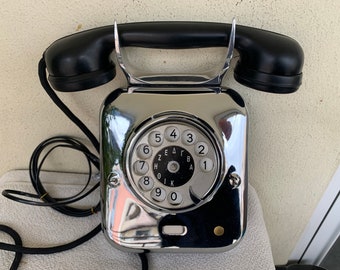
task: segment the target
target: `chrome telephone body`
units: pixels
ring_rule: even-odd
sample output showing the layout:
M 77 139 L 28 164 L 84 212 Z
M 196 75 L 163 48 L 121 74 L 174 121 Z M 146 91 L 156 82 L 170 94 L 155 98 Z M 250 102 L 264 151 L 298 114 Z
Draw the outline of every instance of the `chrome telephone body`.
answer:
M 117 247 L 125 250 L 140 252 L 145 249 L 153 251 L 221 251 L 229 249 L 239 242 L 245 232 L 247 211 L 247 162 L 246 158 L 247 132 L 247 114 L 242 98 L 233 90 L 225 89 L 193 88 L 169 88 L 151 89 L 140 87 L 130 93 L 126 90 L 116 90 L 105 101 L 101 117 L 102 202 L 103 231 L 106 237 Z

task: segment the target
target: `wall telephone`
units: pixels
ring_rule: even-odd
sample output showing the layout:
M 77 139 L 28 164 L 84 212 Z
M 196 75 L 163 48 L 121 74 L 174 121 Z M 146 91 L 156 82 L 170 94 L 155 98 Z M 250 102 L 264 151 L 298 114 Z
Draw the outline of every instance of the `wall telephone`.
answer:
M 132 23 L 101 27 L 74 34 L 55 41 L 44 53 L 49 82 L 55 90 L 67 92 L 85 90 L 107 83 L 115 77 L 115 63 L 111 59 L 111 53 L 115 51 L 117 62 L 127 77 L 128 88 L 114 90 L 104 101 L 100 116 L 101 194 L 102 228 L 107 239 L 115 246 L 121 249 L 134 252 L 153 251 L 180 252 L 223 251 L 231 248 L 239 242 L 246 230 L 247 202 L 247 113 L 242 97 L 234 90 L 221 87 L 222 78 L 229 67 L 234 48 L 238 51 L 240 56 L 234 71 L 236 81 L 251 88 L 272 93 L 291 93 L 297 90 L 302 79 L 303 51 L 297 42 L 290 38 L 276 33 L 244 26 L 236 26 L 235 21 L 231 24 L 196 22 L 154 22 Z M 225 64 L 220 72 L 214 77 L 198 74 L 160 74 L 136 77 L 129 72 L 121 50 L 129 46 L 150 48 L 177 49 L 212 47 L 228 47 Z

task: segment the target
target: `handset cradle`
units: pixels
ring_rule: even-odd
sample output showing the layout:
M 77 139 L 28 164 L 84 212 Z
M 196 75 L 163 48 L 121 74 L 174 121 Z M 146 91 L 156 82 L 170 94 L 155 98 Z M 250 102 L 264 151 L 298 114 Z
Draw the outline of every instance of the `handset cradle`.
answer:
M 119 65 L 121 69 L 124 73 L 128 81 L 129 85 L 186 85 L 209 86 L 220 86 L 223 78 L 228 69 L 229 69 L 231 60 L 232 60 L 235 42 L 236 28 L 236 21 L 237 20 L 233 19 L 229 37 L 229 41 L 226 45 L 228 49 L 225 61 L 221 71 L 213 78 L 209 78 L 197 75 L 174 74 L 172 75 L 154 75 L 150 77 L 135 77 L 128 69 L 124 62 L 119 38 L 119 32 L 117 22 L 114 23 L 115 54 Z

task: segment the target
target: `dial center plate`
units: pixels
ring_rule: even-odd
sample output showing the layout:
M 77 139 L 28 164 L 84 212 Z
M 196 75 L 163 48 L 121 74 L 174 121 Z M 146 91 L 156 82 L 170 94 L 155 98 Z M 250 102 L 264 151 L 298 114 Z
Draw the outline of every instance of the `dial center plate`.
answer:
M 169 146 L 160 150 L 156 155 L 153 161 L 153 171 L 155 176 L 158 181 L 167 186 L 174 187 L 178 187 L 183 185 L 187 183 L 191 178 L 194 172 L 195 167 L 194 160 L 191 154 L 185 149 L 179 146 Z

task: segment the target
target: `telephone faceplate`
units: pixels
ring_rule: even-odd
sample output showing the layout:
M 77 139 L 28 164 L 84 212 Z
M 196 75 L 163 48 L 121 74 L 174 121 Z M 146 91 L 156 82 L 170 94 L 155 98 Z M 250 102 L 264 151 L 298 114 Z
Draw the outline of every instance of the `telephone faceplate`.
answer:
M 101 190 L 104 233 L 111 243 L 121 249 L 138 252 L 145 250 L 175 252 L 191 251 L 202 252 L 209 248 L 216 251 L 221 251 L 231 248 L 242 238 L 246 226 L 247 192 L 246 155 L 247 133 L 247 116 L 245 107 L 239 96 L 236 98 L 233 91 L 223 90 L 219 93 L 209 88 L 187 89 L 161 89 L 137 88 L 131 94 L 126 90 L 117 90 L 104 101 L 101 118 L 101 143 L 102 177 Z M 238 182 L 232 181 L 236 174 L 239 178 Z M 181 169 L 182 178 L 176 173 Z

